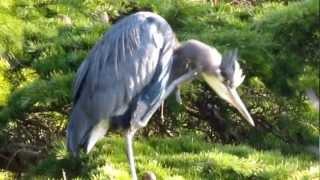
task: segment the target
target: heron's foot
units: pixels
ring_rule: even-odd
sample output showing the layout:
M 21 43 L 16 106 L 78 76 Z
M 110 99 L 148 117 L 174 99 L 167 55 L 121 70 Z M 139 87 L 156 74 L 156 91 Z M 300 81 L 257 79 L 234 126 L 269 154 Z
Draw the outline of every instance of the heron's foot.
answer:
M 154 173 L 150 171 L 146 172 L 145 172 L 142 178 L 142 180 L 156 180 L 156 177 Z

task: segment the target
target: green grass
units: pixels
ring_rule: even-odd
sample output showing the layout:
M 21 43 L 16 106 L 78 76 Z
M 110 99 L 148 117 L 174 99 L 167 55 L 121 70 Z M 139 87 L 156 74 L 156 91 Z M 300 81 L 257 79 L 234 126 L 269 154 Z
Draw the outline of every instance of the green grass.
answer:
M 180 137 L 170 138 L 153 137 L 148 139 L 142 138 L 135 139 L 135 155 L 139 177 L 146 171 L 151 171 L 155 173 L 158 179 L 315 179 L 320 177 L 319 166 L 318 161 L 310 155 L 301 153 L 293 155 L 288 154 L 284 154 L 277 150 L 258 150 L 246 145 L 225 145 L 205 142 L 201 136 L 193 135 L 185 135 Z M 27 177 L 34 179 L 62 178 L 63 170 L 68 177 L 83 179 L 130 179 L 129 168 L 125 152 L 124 139 L 119 136 L 113 135 L 107 137 L 97 144 L 97 145 L 89 155 L 81 154 L 80 159 L 74 159 L 70 157 L 66 151 L 64 143 L 60 142 L 56 144 L 48 159 L 45 160 L 31 170 Z

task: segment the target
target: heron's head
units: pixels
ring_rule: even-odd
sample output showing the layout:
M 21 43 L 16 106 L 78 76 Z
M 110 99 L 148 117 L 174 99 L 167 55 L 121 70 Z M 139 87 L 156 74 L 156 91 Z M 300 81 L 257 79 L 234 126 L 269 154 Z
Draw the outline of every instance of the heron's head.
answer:
M 192 64 L 197 68 L 199 73 L 213 90 L 223 99 L 236 108 L 247 121 L 254 127 L 254 122 L 247 109 L 237 93 L 236 88 L 241 85 L 243 81 L 245 76 L 242 74 L 242 70 L 237 60 L 238 56 L 237 50 L 231 51 L 222 56 L 216 49 L 205 44 L 195 40 L 191 40 L 182 46 L 182 54 L 184 54 L 187 59 L 193 60 Z
M 254 122 L 248 111 L 246 107 L 240 98 L 236 90 L 237 87 L 241 85 L 245 77 L 242 73 L 242 70 L 237 60 L 238 56 L 237 50 L 231 51 L 222 56 L 216 49 L 212 48 L 210 53 L 211 55 L 209 58 L 201 59 L 197 62 L 200 69 L 200 73 L 204 79 L 209 85 L 219 96 L 230 104 L 237 109 L 244 118 L 254 127 Z

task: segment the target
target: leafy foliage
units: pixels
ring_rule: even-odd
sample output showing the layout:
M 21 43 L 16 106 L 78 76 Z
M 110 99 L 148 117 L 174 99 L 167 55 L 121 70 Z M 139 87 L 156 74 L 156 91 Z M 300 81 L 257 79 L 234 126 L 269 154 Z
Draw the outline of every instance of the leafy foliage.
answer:
M 0 95 L 0 107 L 2 107 L 6 105 L 7 103 L 7 99 L 10 93 L 11 88 L 11 84 L 10 82 L 6 76 L 6 74 L 9 68 L 9 65 L 4 59 L 0 59 L 0 90 L 1 88 Z

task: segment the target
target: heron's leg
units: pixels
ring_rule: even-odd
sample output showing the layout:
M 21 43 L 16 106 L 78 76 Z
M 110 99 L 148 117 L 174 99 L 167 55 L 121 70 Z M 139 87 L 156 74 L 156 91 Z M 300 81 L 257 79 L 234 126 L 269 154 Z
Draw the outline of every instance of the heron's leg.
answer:
M 129 163 L 131 174 L 132 180 L 136 180 L 138 179 L 137 177 L 135 164 L 133 150 L 133 141 L 134 135 L 136 130 L 129 129 L 126 133 L 125 135 L 126 141 L 126 146 L 127 156 Z
M 164 122 L 164 102 L 162 102 L 161 107 L 161 121 Z
M 160 99 L 160 100 L 153 105 L 140 120 L 135 121 L 136 126 L 140 127 L 138 128 L 145 127 L 152 116 L 159 107 L 164 100 L 174 91 L 177 86 L 187 81 L 192 79 L 198 74 L 197 71 L 198 70 L 190 70 L 190 71 L 176 79 L 166 88 L 166 92 L 165 93 Z
M 181 95 L 180 88 L 181 87 L 177 87 L 175 90 L 175 97 L 177 102 L 181 105 L 182 103 Z

